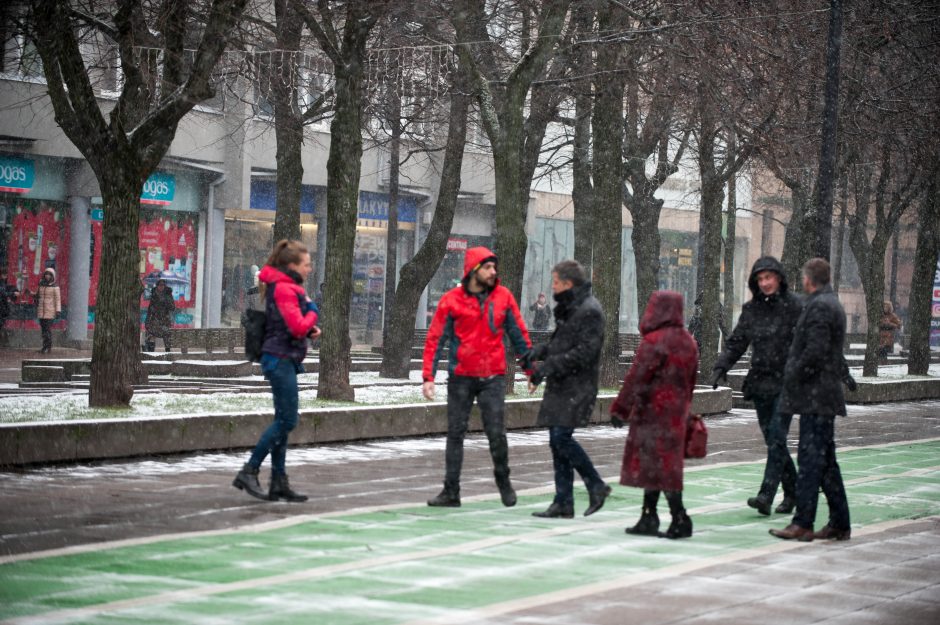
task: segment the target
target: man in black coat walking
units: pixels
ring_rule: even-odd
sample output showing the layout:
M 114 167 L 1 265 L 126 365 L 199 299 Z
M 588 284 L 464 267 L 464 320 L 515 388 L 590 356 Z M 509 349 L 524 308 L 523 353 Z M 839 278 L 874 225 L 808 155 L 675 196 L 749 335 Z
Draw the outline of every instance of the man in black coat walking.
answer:
M 599 302 L 591 294 L 591 287 L 583 267 L 574 260 L 564 260 L 552 269 L 552 288 L 556 304 L 554 311 L 556 327 L 548 343 L 538 346 L 529 354 L 531 362 L 539 362 L 530 378 L 529 392 L 533 392 L 544 378 L 546 389 L 536 423 L 549 428 L 556 492 L 553 502 L 545 511 L 533 513 L 538 518 L 574 518 L 573 482 L 575 470 L 582 476 L 589 494 L 589 505 L 583 515 L 587 516 L 601 509 L 611 489 L 601 478 L 587 454 L 573 436 L 575 428 L 587 424 L 594 407 L 598 390 L 599 362 L 604 336 L 604 316 Z
M 839 466 L 836 460 L 834 438 L 835 416 L 847 414 L 842 383 L 847 378 L 843 351 L 846 322 L 845 313 L 830 285 L 830 264 L 822 258 L 813 258 L 803 266 L 803 288 L 808 295 L 794 334 L 785 371 L 781 411 L 801 414 L 798 452 L 797 503 L 796 512 L 790 525 L 781 530 L 770 530 L 771 534 L 784 539 L 795 539 L 806 542 L 816 539 L 848 540 L 851 534 L 848 502 Z M 820 485 L 829 504 L 829 522 L 818 532 L 813 532 Z
M 763 479 L 758 495 L 747 500 L 748 505 L 764 515 L 769 515 L 778 486 L 782 482 L 784 499 L 776 509 L 776 513 L 789 514 L 795 507 L 796 469 L 787 447 L 787 437 L 793 414 L 779 412 L 779 402 L 783 384 L 783 375 L 794 330 L 802 310 L 802 303 L 796 295 L 790 292 L 782 264 L 771 255 L 757 259 L 752 268 L 748 284 L 753 296 L 742 308 L 741 316 L 714 367 L 710 381 L 713 388 L 717 388 L 719 382 L 750 346 L 752 352 L 750 369 L 743 384 L 743 396 L 754 403 L 760 428 L 768 450 Z

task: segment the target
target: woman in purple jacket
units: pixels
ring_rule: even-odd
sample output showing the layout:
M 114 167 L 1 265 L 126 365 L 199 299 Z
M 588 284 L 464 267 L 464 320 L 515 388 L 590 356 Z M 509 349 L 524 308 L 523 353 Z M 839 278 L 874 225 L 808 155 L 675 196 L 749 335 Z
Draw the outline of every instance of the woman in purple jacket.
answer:
M 261 436 L 248 461 L 234 479 L 233 486 L 259 499 L 276 501 L 281 499 L 293 502 L 307 501 L 308 497 L 291 490 L 286 473 L 285 464 L 288 436 L 298 423 L 298 395 L 297 374 L 303 372 L 302 362 L 307 354 L 308 338 L 317 338 L 321 333 L 317 326 L 318 312 L 302 287 L 312 270 L 310 255 L 306 247 L 300 242 L 285 239 L 278 242 L 267 262 L 258 275 L 265 306 L 266 317 L 265 336 L 262 348 L 261 369 L 271 386 L 275 411 L 273 422 Z M 268 492 L 262 491 L 258 478 L 260 466 L 269 452 L 271 456 L 271 478 Z

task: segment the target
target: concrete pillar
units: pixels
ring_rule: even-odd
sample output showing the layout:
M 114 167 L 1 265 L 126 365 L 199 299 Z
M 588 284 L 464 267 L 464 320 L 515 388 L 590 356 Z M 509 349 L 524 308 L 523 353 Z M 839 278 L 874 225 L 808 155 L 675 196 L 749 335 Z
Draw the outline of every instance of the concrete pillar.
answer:
M 225 210 L 216 204 L 216 194 L 214 185 L 210 185 L 206 224 L 205 226 L 206 236 L 204 261 L 205 265 L 203 292 L 204 297 L 203 316 L 204 327 L 216 328 L 221 326 L 222 288 L 223 265 L 225 237 Z
M 70 200 L 70 228 L 67 338 L 71 341 L 83 341 L 88 339 L 87 327 L 91 261 L 91 226 L 89 197 L 72 196 Z

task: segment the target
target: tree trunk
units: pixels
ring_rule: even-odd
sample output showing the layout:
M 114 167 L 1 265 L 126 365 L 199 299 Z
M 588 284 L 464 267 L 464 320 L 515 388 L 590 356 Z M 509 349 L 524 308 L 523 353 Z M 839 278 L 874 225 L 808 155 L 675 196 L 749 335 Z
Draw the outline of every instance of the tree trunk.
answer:
M 702 327 L 701 338 L 700 370 L 704 375 L 711 371 L 717 358 L 719 343 L 719 304 L 718 295 L 720 291 L 721 239 L 723 184 L 708 181 L 712 178 L 707 173 L 707 164 L 702 172 L 702 197 L 701 218 L 703 222 L 703 252 L 701 256 L 703 260 L 703 281 L 698 290 L 702 297 L 701 312 Z
M 847 177 L 843 176 L 840 207 L 840 216 L 835 239 L 836 246 L 832 266 L 833 277 L 832 281 L 834 293 L 838 294 L 840 289 L 844 259 L 845 236 L 848 210 L 848 184 Z
M 572 192 L 574 236 L 574 259 L 584 266 L 588 276 L 593 276 L 594 238 L 595 234 L 593 189 L 591 179 L 591 158 L 590 154 L 592 103 L 591 93 L 586 94 L 578 93 L 575 102 L 575 125 L 573 142 L 572 169 Z
M 89 406 L 95 407 L 127 406 L 135 392 L 132 385 L 147 382 L 140 358 L 140 301 L 142 289 L 138 268 L 140 263 L 138 236 L 141 186 L 143 182 L 117 153 L 110 157 L 113 175 L 101 180 L 101 188 L 105 205 L 101 257 L 104 261 L 100 268 L 89 394 Z
M 469 97 L 455 91 L 451 99 L 450 119 L 441 178 L 433 220 L 426 239 L 413 258 L 402 267 L 388 326 L 380 376 L 390 378 L 409 379 L 411 354 L 415 327 L 415 313 L 422 293 L 440 266 L 446 252 L 447 240 L 452 227 L 460 184 L 460 175 L 466 139 Z
M 574 238 L 574 259 L 583 265 L 589 277 L 593 275 L 594 231 L 594 208 L 593 189 L 591 179 L 591 119 L 593 111 L 593 98 L 590 79 L 575 84 L 575 120 L 572 156 L 572 191 Z M 588 3 L 580 3 L 573 12 L 573 18 L 578 22 L 578 31 L 583 37 L 593 32 L 594 8 Z M 583 44 L 575 48 L 577 71 L 582 75 L 591 75 L 594 66 L 592 46 Z
M 383 315 L 383 349 L 388 339 L 390 324 L 396 293 L 397 255 L 399 234 L 398 229 L 398 205 L 400 189 L 401 115 L 401 99 L 396 88 L 395 93 L 391 96 L 393 100 L 391 118 L 393 126 L 389 150 L 389 171 L 388 214 L 386 252 L 386 261 Z M 415 227 L 420 227 L 416 222 Z
M 830 254 L 837 143 L 841 41 L 842 35 L 842 0 L 830 0 L 830 20 L 826 59 L 826 77 L 822 131 L 818 173 L 814 199 L 816 235 L 813 255 L 829 260 Z
M 866 227 L 863 223 L 854 226 L 850 244 L 858 262 L 865 302 L 867 320 L 866 349 L 863 368 L 863 377 L 878 377 L 879 324 L 882 313 L 885 287 L 885 265 L 884 260 L 890 233 L 876 231 L 870 243 L 867 242 Z M 867 214 L 867 210 L 864 215 L 857 215 L 855 220 L 862 220 Z
M 277 51 L 272 53 L 272 62 L 278 61 L 277 66 L 269 68 L 272 81 L 271 94 L 273 98 L 275 122 L 277 178 L 274 242 L 284 239 L 301 240 L 300 211 L 303 174 L 302 156 L 303 136 L 303 122 L 298 106 L 298 61 L 296 53 L 300 46 L 303 22 L 292 5 L 286 0 L 275 0 Z
M 790 286 L 795 291 L 801 291 L 801 284 L 799 278 L 803 263 L 810 258 L 804 256 L 807 247 L 806 240 L 812 240 L 813 230 L 806 225 L 806 195 L 800 187 L 791 187 L 792 207 L 790 219 L 785 228 L 785 237 L 781 261 Z
M 735 286 L 734 282 L 735 268 L 734 258 L 735 254 L 736 230 L 736 178 L 733 174 L 728 181 L 728 206 L 726 214 L 726 232 L 724 252 L 724 325 L 729 331 L 733 326 L 733 317 L 735 302 Z M 726 335 L 723 340 L 727 341 L 728 337 Z M 733 148 L 729 151 L 733 152 Z
M 927 375 L 930 363 L 930 344 L 932 297 L 932 290 L 940 279 L 940 196 L 940 187 L 935 180 L 928 190 L 921 204 L 921 210 L 918 221 L 920 225 L 914 262 L 909 305 L 909 320 L 908 324 L 909 350 L 908 373 L 912 375 Z
M 289 105 L 285 103 L 278 104 L 276 100 L 275 107 L 275 122 L 277 178 L 276 187 L 276 208 L 274 226 L 274 242 L 284 239 L 301 240 L 300 216 L 300 205 L 302 188 L 303 168 L 302 162 L 303 126 L 300 117 L 292 112 L 283 112 Z
M 327 226 L 326 286 L 324 290 L 324 302 L 318 392 L 318 398 L 352 401 L 355 393 L 349 382 L 351 342 L 349 327 L 354 246 L 358 213 L 358 200 L 362 150 L 361 126 L 362 90 L 362 70 L 364 58 L 365 36 L 358 43 L 346 71 L 337 72 L 335 84 L 336 107 L 331 126 L 331 140 L 327 166 L 328 183 L 327 196 Z
M 661 240 L 658 224 L 664 202 L 636 189 L 628 205 L 633 221 L 633 229 L 631 235 L 635 260 L 637 301 L 639 315 L 643 314 L 652 293 L 659 288 L 659 272 Z

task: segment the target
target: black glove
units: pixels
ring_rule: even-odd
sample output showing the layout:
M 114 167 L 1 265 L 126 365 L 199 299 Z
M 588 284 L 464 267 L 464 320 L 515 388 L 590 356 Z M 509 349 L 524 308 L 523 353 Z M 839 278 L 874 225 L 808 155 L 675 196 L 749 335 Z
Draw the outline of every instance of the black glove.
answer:
M 726 370 L 722 368 L 714 368 L 708 382 L 708 384 L 712 386 L 713 389 L 716 389 L 723 378 L 727 383 Z
M 850 375 L 847 375 L 843 380 L 844 384 L 845 384 L 849 391 L 854 392 L 858 390 L 858 385 L 854 378 Z
M 612 413 L 610 419 L 611 425 L 616 428 L 621 428 L 625 426 L 625 421 L 618 415 Z
M 529 381 L 532 385 L 538 387 L 544 378 L 544 373 L 541 368 L 538 368 L 533 371 L 530 376 Z

